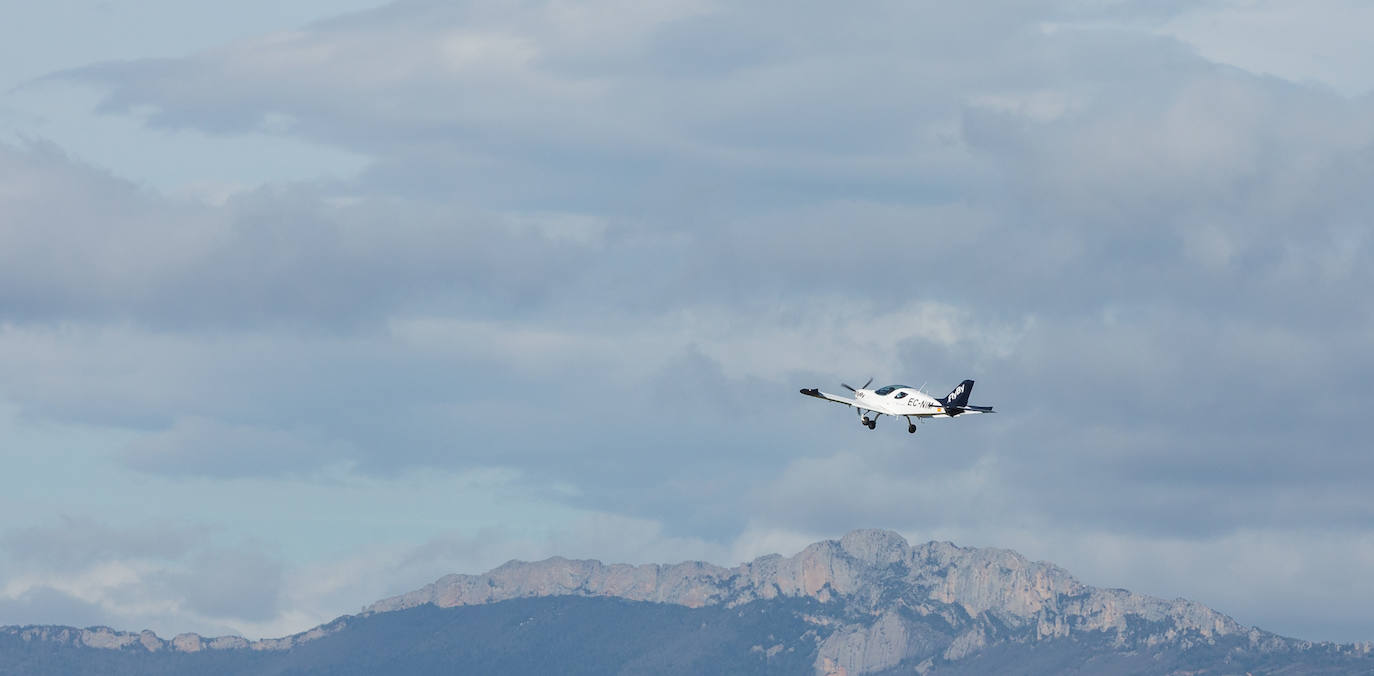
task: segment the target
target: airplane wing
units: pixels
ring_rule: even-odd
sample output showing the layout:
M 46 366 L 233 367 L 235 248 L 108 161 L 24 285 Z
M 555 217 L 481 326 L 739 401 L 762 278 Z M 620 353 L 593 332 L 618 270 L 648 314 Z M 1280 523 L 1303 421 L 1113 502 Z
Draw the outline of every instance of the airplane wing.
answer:
M 809 389 L 801 389 L 799 393 L 809 396 L 867 410 L 875 410 L 862 405 L 856 400 L 827 393 L 821 392 L 817 389 L 811 388 Z

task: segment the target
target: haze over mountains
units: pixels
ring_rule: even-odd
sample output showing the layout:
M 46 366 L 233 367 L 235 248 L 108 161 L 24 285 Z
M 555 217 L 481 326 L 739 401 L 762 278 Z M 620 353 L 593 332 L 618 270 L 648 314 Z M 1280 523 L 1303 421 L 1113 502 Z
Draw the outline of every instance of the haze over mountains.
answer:
M 151 633 L 47 626 L 0 628 L 0 674 L 85 673 L 451 673 L 455 668 L 476 673 L 808 673 L 824 674 L 929 673 L 1247 673 L 1374 673 L 1374 643 L 1336 644 L 1291 639 L 1240 624 L 1220 612 L 1184 599 L 1171 600 L 1084 585 L 1056 565 L 1029 561 L 1010 550 L 962 548 L 943 541 L 911 546 L 891 531 L 858 530 L 839 539 L 817 542 L 791 558 L 772 554 L 729 569 L 701 562 L 636 566 L 557 558 L 531 563 L 514 561 L 481 575 L 449 575 L 413 592 L 376 602 L 361 612 L 292 636 L 257 641 L 183 634 L 166 641 Z

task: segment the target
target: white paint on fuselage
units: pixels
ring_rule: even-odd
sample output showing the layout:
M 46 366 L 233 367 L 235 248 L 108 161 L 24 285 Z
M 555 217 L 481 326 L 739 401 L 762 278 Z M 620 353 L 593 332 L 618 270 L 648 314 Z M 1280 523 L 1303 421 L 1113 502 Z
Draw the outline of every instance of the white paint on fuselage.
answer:
M 855 392 L 855 397 L 861 407 L 883 414 L 899 417 L 905 416 L 924 417 L 948 417 L 939 401 L 933 397 L 915 388 L 898 387 L 885 394 L 878 394 L 877 390 L 860 389 Z

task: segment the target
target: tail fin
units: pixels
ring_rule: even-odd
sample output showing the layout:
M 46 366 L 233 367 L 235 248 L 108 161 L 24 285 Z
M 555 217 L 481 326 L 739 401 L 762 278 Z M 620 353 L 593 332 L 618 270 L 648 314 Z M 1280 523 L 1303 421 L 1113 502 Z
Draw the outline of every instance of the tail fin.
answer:
M 974 384 L 974 380 L 964 380 L 940 402 L 946 407 L 966 407 Z

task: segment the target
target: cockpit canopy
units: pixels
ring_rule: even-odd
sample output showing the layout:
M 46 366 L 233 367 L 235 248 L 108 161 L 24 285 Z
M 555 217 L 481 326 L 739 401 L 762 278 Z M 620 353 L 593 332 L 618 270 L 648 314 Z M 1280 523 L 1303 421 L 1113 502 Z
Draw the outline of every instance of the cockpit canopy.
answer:
M 874 394 L 881 396 L 886 396 L 898 389 L 911 389 L 909 386 L 897 384 L 899 385 L 889 385 L 875 390 Z

